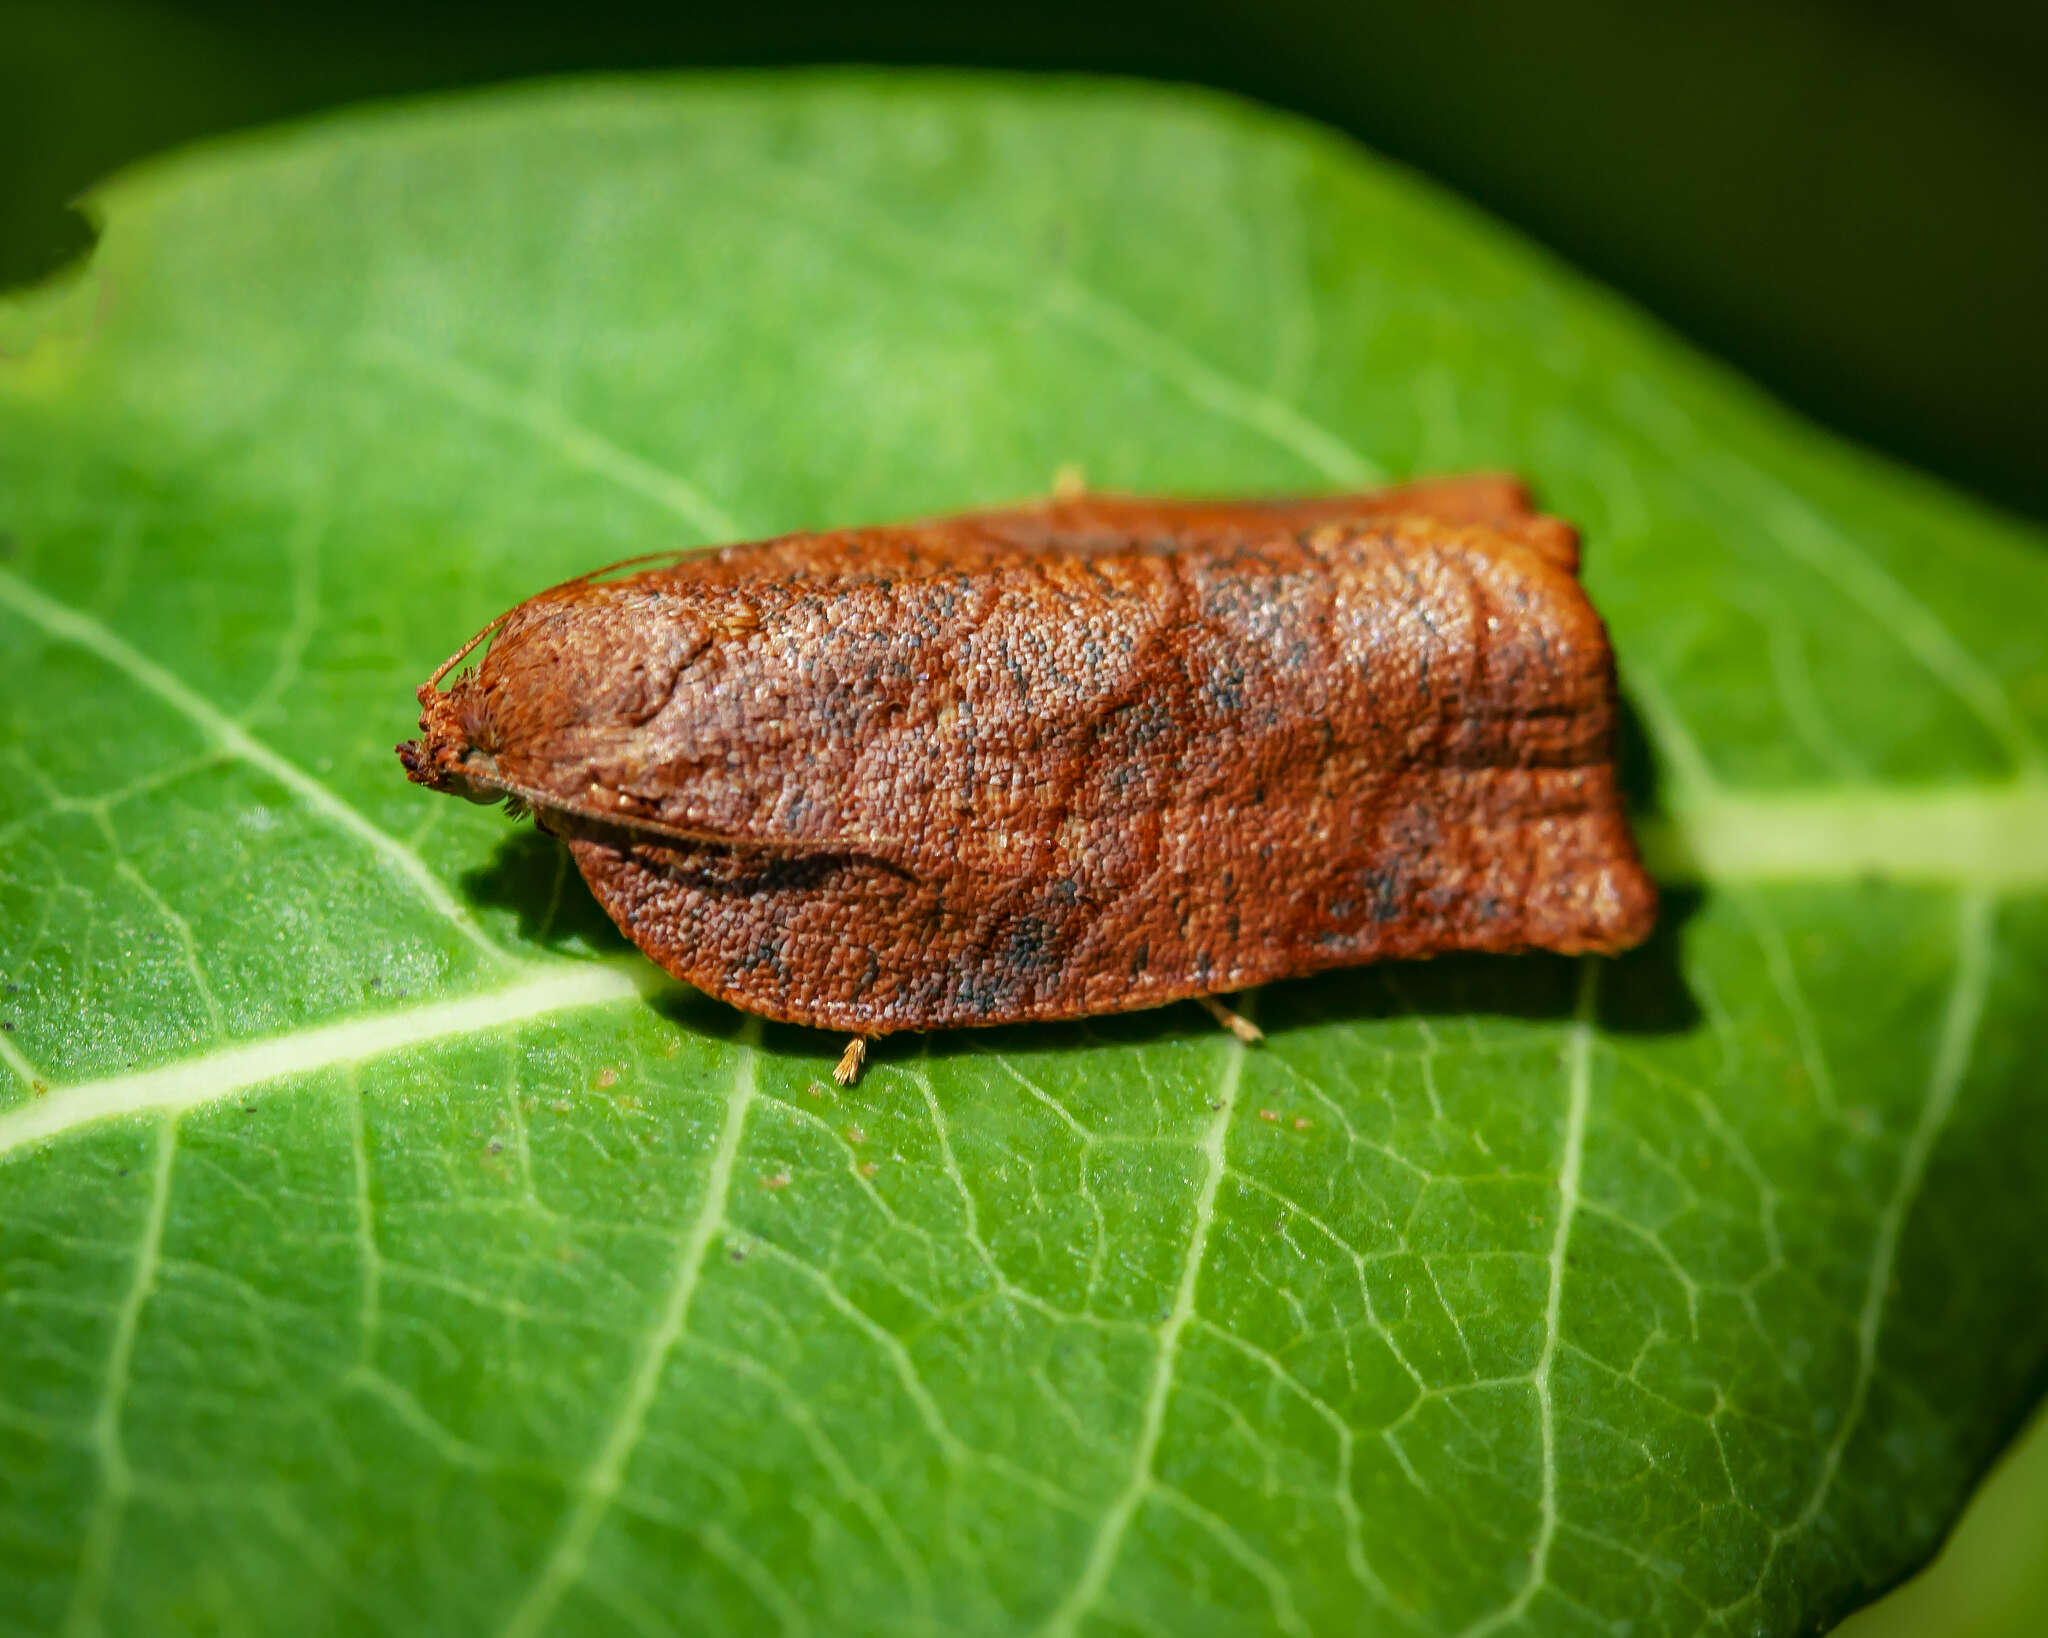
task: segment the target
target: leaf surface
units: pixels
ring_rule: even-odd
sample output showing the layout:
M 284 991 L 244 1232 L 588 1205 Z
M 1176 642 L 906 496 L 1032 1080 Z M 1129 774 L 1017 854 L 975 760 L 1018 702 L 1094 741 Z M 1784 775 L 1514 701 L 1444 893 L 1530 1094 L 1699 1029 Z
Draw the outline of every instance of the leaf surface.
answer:
M 845 76 L 557 87 L 336 118 L 160 162 L 104 191 L 102 245 L 68 284 L 0 305 L 0 1360 L 0 1631 L 1797 1633 L 1833 1619 L 1926 1556 L 2048 1363 L 2036 1237 L 2048 1142 L 2034 1113 L 2048 1041 L 2048 558 L 2039 539 L 1815 433 L 1498 228 L 1318 131 L 1204 96 L 1129 87 Z M 489 616 L 568 573 L 660 546 L 931 512 L 1040 493 L 1070 464 L 1100 488 L 1227 493 L 1323 489 L 1430 471 L 1512 468 L 1580 524 L 1643 743 L 1634 769 L 1668 909 L 1653 944 L 1622 961 L 1440 961 L 1276 986 L 1255 1000 L 1267 1043 L 1246 1051 L 1189 1006 L 1097 1024 L 891 1040 L 855 1090 L 830 1090 L 831 1039 L 752 1022 L 668 983 L 622 944 L 546 837 L 405 785 L 391 751 L 430 667 Z

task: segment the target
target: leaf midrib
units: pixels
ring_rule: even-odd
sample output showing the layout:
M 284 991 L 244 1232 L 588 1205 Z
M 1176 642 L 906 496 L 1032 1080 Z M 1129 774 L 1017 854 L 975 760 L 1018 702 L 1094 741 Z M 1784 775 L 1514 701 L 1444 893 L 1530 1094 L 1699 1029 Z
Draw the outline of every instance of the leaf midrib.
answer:
M 1826 883 L 1878 878 L 1956 889 L 1994 905 L 2000 897 L 2048 889 L 2048 782 L 2016 781 L 1915 791 L 1871 787 L 1749 796 L 1716 788 L 1674 815 L 1641 825 L 1644 852 L 1659 879 L 1671 884 Z M 525 963 L 509 985 L 414 1007 L 354 1017 L 173 1059 L 131 1073 L 54 1086 L 14 1043 L 0 1036 L 0 1061 L 40 1095 L 0 1115 L 0 1156 L 121 1114 L 192 1108 L 255 1086 L 363 1061 L 440 1040 L 537 1021 L 560 1013 L 642 997 L 668 987 L 669 979 L 650 964 L 631 957 L 617 961 Z
M 548 1018 L 569 1011 L 638 998 L 666 987 L 670 980 L 651 964 L 635 959 L 602 962 L 533 964 L 509 985 L 450 1000 L 341 1020 L 168 1061 L 140 1071 L 58 1087 L 0 1114 L 0 1156 L 112 1117 L 146 1111 L 181 1112 L 253 1087 L 366 1061 L 440 1040 L 473 1035 Z
M 468 909 L 458 902 L 415 852 L 372 823 L 330 787 L 264 743 L 168 669 L 134 647 L 101 622 L 50 597 L 6 569 L 0 567 L 0 602 L 55 639 L 85 650 L 185 717 L 218 752 L 272 777 L 331 824 L 374 850 L 430 908 L 483 954 L 498 963 L 514 958 L 485 934 Z

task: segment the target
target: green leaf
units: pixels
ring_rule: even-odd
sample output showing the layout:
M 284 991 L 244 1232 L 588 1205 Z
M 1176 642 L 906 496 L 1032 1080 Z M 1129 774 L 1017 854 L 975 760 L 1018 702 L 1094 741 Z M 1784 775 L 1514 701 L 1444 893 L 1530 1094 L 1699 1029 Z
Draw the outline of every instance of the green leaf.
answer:
M 2048 1366 L 2036 1240 L 2048 1131 L 2035 1112 L 2048 1045 L 2048 560 L 2037 538 L 1816 434 L 1502 231 L 1320 132 L 1212 98 L 1126 86 L 842 77 L 558 87 L 337 119 L 165 161 L 105 190 L 103 243 L 68 284 L 0 306 L 0 1059 L 0 1630 L 62 1631 L 1797 1633 L 1864 1601 L 1927 1555 Z M 1243 1050 L 1190 1007 L 1076 1026 L 889 1040 L 855 1090 L 825 1085 L 836 1040 L 753 1022 L 671 985 L 619 941 L 546 837 L 405 785 L 393 756 L 421 676 L 491 614 L 569 572 L 669 544 L 927 512 L 1042 492 L 1068 462 L 1101 488 L 1256 493 L 1472 467 L 1515 468 L 1588 533 L 1588 573 L 1643 729 L 1645 834 L 1670 896 L 1658 939 L 1621 962 L 1447 960 L 1276 986 L 1257 999 L 1267 1044 Z

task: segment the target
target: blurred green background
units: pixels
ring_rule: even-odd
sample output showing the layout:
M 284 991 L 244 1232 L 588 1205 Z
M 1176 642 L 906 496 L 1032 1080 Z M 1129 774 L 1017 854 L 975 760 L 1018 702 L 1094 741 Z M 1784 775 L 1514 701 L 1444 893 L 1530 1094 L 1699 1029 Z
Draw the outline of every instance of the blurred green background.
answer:
M 2048 518 L 2048 4 L 2028 0 L 1587 0 L 1388 0 L 1068 0 L 1004 7 L 897 0 L 857 6 L 766 0 L 744 7 L 593 0 L 577 7 L 477 0 L 307 0 L 298 6 L 243 0 L 0 0 L 0 288 L 42 278 L 86 247 L 90 231 L 69 205 L 91 182 L 130 160 L 206 134 L 352 102 L 542 74 L 685 66 L 861 61 L 1128 73 L 1212 84 L 1315 116 L 1433 177 L 1621 291 L 1818 421 L 2012 509 Z M 2013 1638 L 2048 1631 L 2048 1421 L 2038 1416 L 1929 1574 L 1842 1628 L 1843 1638 Z

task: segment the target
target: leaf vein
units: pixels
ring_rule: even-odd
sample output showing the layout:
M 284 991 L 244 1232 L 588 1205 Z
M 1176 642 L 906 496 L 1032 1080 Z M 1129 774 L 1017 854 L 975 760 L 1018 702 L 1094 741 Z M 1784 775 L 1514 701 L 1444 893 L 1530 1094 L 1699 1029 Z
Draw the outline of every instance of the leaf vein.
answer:
M 110 1118 L 156 1110 L 178 1113 L 249 1088 L 383 1056 L 439 1040 L 528 1022 L 566 1011 L 632 999 L 667 981 L 651 964 L 564 964 L 528 968 L 524 977 L 499 989 L 419 1007 L 339 1021 L 172 1061 L 147 1070 L 64 1087 L 0 1114 L 0 1157 Z
M 1757 1599 L 1782 1548 L 1811 1529 L 1826 1505 L 1848 1447 L 1861 1423 L 1879 1367 L 1878 1346 L 1900 1240 L 1907 1218 L 1923 1184 L 1934 1149 L 1953 1112 L 1968 1066 L 1987 999 L 1995 944 L 1995 896 L 1976 889 L 1958 895 L 1956 970 L 1918 1119 L 1905 1144 L 1894 1185 L 1878 1216 L 1863 1300 L 1856 1317 L 1856 1360 L 1845 1410 L 1823 1454 L 1814 1487 L 1796 1517 L 1773 1532 L 1769 1548 L 1747 1593 L 1712 1614 L 1721 1622 Z
M 543 396 L 511 388 L 481 370 L 452 357 L 428 353 L 389 333 L 379 333 L 364 340 L 364 351 L 398 368 L 414 380 L 480 417 L 523 430 L 570 465 L 597 474 L 658 505 L 698 530 L 708 542 L 726 543 L 744 536 L 743 526 L 692 483 L 589 428 Z
M 539 1575 L 501 1629 L 502 1638 L 535 1638 L 546 1630 L 561 1599 L 586 1571 L 592 1541 L 621 1485 L 628 1464 L 644 1433 L 647 1417 L 670 1359 L 685 1333 L 710 1246 L 724 1220 L 743 1133 L 754 1098 L 756 1053 L 761 1033 L 759 1020 L 750 1017 L 737 1046 L 733 1079 L 727 1095 L 724 1115 L 707 1170 L 703 1196 L 681 1239 L 671 1282 L 654 1324 L 646 1336 L 625 1395 L 599 1449 L 575 1487 L 576 1494 Z
M 278 782 L 329 823 L 371 848 L 428 906 L 482 953 L 501 963 L 510 959 L 415 853 L 377 826 L 323 783 L 257 739 L 173 673 L 132 646 L 103 623 L 42 594 L 8 570 L 0 569 L 0 601 L 51 637 L 88 652 L 188 719 L 213 746 Z
M 167 1113 L 157 1127 L 150 1197 L 129 1283 L 116 1316 L 107 1364 L 88 1436 L 100 1476 L 100 1488 L 82 1546 L 65 1631 L 76 1636 L 99 1631 L 100 1604 L 110 1584 L 125 1513 L 135 1485 L 121 1428 L 142 1314 L 157 1285 L 177 1141 L 175 1118 Z
M 1207 1166 L 1194 1203 L 1189 1237 L 1174 1298 L 1161 1332 L 1129 1475 L 1103 1517 L 1080 1575 L 1040 1629 L 1045 1634 L 1072 1634 L 1083 1616 L 1101 1601 L 1133 1517 L 1151 1489 L 1182 1336 L 1196 1316 L 1196 1295 L 1227 1161 L 1227 1142 L 1245 1062 L 1245 1044 L 1233 1037 L 1225 1042 L 1223 1066 L 1212 1102 L 1216 1106 L 1199 1145 Z M 1249 1018 L 1251 996 L 1238 1009 Z
M 1543 1340 L 1532 1378 L 1536 1396 L 1541 1457 L 1538 1526 L 1526 1579 L 1510 1601 L 1466 1630 L 1465 1638 L 1479 1638 L 1520 1618 L 1544 1584 L 1559 1520 L 1556 1412 L 1551 1377 L 1561 1341 L 1562 1301 L 1569 1241 L 1580 1204 L 1581 1173 L 1590 1102 L 1592 1038 L 1600 965 L 1596 957 L 1581 960 L 1577 1002 L 1566 1048 L 1567 1096 L 1557 1186 L 1558 1216 L 1549 1257 Z
M 1064 274 L 1041 268 L 1026 271 L 1048 274 L 1046 312 L 1145 369 L 1209 412 L 1256 432 L 1337 483 L 1358 487 L 1385 480 L 1383 470 L 1343 439 L 1277 395 L 1247 385 L 1207 362 L 1181 341 L 1153 325 L 1126 306 Z M 929 277 L 932 273 L 987 289 L 1015 292 L 1019 265 L 1014 258 L 965 256 L 953 242 L 933 239 L 892 222 L 876 209 L 849 210 L 843 188 L 791 165 L 756 161 L 752 166 L 808 196 L 798 225 L 815 231 L 821 217 L 830 214 L 874 252 Z

